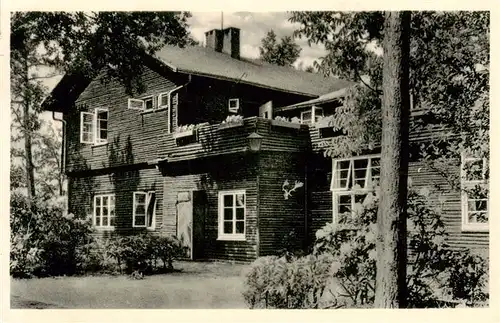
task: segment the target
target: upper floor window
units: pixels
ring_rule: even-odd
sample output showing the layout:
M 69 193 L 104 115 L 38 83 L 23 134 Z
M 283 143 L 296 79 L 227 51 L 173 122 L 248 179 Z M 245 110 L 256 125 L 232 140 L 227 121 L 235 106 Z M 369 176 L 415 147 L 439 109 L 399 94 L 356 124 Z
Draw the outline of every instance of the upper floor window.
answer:
M 245 240 L 245 230 L 246 208 L 246 195 L 245 190 L 237 190 L 235 191 L 221 191 L 218 196 L 219 208 L 218 235 L 218 240 Z
M 363 202 L 380 180 L 380 156 L 364 156 L 345 159 L 333 160 L 331 187 L 333 202 L 333 214 L 334 222 L 341 224 L 347 224 L 355 221 L 357 216 L 363 209 Z
M 107 143 L 108 137 L 108 110 L 103 108 L 97 108 L 92 112 L 81 112 L 80 135 L 80 142 L 90 144 L 100 144 Z
M 301 123 L 306 124 L 313 124 L 317 122 L 322 116 L 323 118 L 323 109 L 319 107 L 313 106 L 310 110 L 302 111 L 301 114 Z
M 238 98 L 231 98 L 233 99 L 229 99 L 228 108 L 230 113 L 238 113 L 240 102 Z
M 168 133 L 172 133 L 172 111 L 177 111 L 179 99 L 179 94 L 174 91 L 178 89 L 178 88 L 168 92 L 160 93 L 158 96 L 158 109 L 167 109 L 168 111 L 168 116 L 167 127 Z
M 154 191 L 142 192 L 133 192 L 133 227 L 144 227 L 152 229 L 156 228 L 155 227 L 156 205 L 156 194 Z
M 115 224 L 115 194 L 105 194 L 103 195 L 98 195 L 94 196 L 94 206 L 93 225 L 98 228 L 114 228 Z
M 469 231 L 487 231 L 489 227 L 488 174 L 488 166 L 487 159 L 483 158 L 475 158 L 462 156 L 461 163 L 462 218 L 462 229 Z

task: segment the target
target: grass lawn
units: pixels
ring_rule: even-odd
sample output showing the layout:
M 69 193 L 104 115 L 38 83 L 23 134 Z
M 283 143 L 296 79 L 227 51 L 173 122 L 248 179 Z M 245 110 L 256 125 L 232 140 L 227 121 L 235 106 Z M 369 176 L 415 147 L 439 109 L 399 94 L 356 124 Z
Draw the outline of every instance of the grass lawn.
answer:
M 11 279 L 11 308 L 62 308 L 85 309 L 89 308 L 100 309 L 137 308 L 159 309 L 168 308 L 175 309 L 188 308 L 192 309 L 223 308 L 246 308 L 242 295 L 243 285 L 243 272 L 245 265 L 222 263 L 208 263 L 178 262 L 173 265 L 182 271 L 163 275 L 146 276 L 143 280 L 133 279 L 127 276 L 101 276 L 67 277 L 32 279 Z

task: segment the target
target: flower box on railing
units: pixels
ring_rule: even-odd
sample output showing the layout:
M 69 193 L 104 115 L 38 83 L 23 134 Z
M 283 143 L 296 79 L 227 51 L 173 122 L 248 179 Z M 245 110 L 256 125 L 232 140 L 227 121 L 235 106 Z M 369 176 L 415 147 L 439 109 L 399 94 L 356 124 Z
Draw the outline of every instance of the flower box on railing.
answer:
M 178 139 L 188 137 L 194 136 L 196 134 L 196 130 L 194 129 L 189 129 L 191 130 L 180 131 L 182 132 L 177 132 L 173 133 L 173 137 L 174 139 Z
M 302 125 L 300 123 L 296 123 L 279 120 L 271 120 L 271 125 L 275 126 L 291 128 L 296 129 L 300 129 Z
M 241 121 L 229 122 L 227 122 L 219 124 L 218 129 L 226 129 L 230 128 L 239 127 L 244 125 L 244 121 L 242 119 Z

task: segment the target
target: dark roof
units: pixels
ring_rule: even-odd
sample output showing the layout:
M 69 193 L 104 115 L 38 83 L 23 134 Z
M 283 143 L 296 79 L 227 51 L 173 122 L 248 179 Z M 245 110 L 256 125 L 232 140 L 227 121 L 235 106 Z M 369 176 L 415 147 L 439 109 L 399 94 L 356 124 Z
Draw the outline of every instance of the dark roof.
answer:
M 212 78 L 227 80 L 280 91 L 298 94 L 314 98 L 324 94 L 334 92 L 353 85 L 352 82 L 331 77 L 325 77 L 320 74 L 304 72 L 290 67 L 283 67 L 270 64 L 259 60 L 242 58 L 236 59 L 227 54 L 217 52 L 213 49 L 199 46 L 189 46 L 182 48 L 176 46 L 168 45 L 157 52 L 154 56 L 159 62 L 164 64 L 175 72 L 197 75 Z M 61 111 L 69 104 L 75 100 L 88 85 L 90 80 L 78 75 L 65 75 L 60 81 L 43 104 L 43 109 L 51 111 Z
M 319 105 L 329 103 L 334 101 L 338 101 L 341 98 L 345 96 L 348 86 L 339 90 L 329 93 L 320 96 L 320 97 L 313 99 L 301 102 L 291 105 L 277 108 L 276 111 L 284 111 L 296 109 L 306 107 L 310 107 L 314 105 Z
M 157 52 L 155 57 L 175 71 L 185 73 L 235 81 L 261 87 L 269 88 L 292 93 L 315 97 L 347 87 L 353 84 L 351 82 L 331 77 L 325 77 L 320 74 L 304 72 L 290 67 L 283 67 L 269 64 L 258 60 L 242 59 L 234 59 L 230 55 L 217 52 L 213 49 L 199 46 L 193 46 L 182 48 L 175 46 L 167 45 Z

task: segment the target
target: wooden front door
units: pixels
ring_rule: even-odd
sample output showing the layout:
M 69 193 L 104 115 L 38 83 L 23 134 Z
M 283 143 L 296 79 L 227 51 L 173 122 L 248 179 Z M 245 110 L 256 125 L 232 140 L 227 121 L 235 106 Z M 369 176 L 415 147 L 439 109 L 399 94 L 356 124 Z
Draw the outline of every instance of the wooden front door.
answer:
M 188 250 L 187 257 L 190 259 L 198 259 L 203 257 L 203 247 L 204 225 L 206 210 L 206 195 L 204 191 L 188 191 L 184 192 L 179 192 L 177 196 L 176 210 L 177 212 L 177 236 Z

